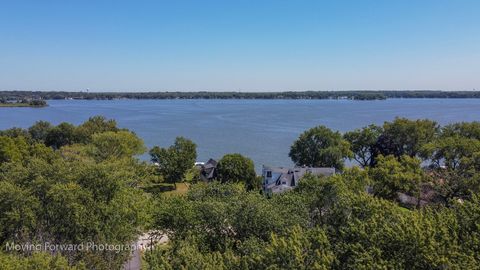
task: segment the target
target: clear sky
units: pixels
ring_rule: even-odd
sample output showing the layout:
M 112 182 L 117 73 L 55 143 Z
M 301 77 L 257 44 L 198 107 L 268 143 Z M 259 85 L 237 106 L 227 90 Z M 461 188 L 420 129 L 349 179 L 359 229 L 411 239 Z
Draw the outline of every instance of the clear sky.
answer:
M 480 0 L 356 0 L 304 1 L 300 0 L 246 1 L 242 0 L 228 1 L 132 1 L 93 1 L 5 0 L 0 2 L 0 90 L 55 90 L 128 91 L 261 91 L 381 89 L 411 89 L 480 90 Z

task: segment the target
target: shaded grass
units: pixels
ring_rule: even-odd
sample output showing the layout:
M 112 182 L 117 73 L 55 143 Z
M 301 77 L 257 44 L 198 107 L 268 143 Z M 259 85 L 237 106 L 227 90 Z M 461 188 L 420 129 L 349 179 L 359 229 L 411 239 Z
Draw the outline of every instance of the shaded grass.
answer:
M 169 183 L 165 183 L 153 184 L 142 188 L 145 192 L 153 194 L 158 194 L 162 193 L 168 196 L 177 195 L 182 195 L 186 193 L 188 191 L 189 185 L 183 182 L 179 182 L 181 183 L 176 183 L 176 190 L 174 185 Z

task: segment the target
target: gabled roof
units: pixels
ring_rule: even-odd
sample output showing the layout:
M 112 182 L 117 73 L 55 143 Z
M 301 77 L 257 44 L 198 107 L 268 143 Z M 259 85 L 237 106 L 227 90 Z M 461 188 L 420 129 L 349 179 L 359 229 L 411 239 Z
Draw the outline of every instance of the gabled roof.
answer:
M 265 190 L 270 190 L 274 193 L 284 190 L 289 187 L 293 187 L 298 185 L 298 183 L 306 174 L 310 174 L 320 176 L 330 176 L 335 174 L 335 168 L 321 168 L 299 167 L 290 168 L 278 167 L 264 166 L 262 168 L 266 171 L 270 171 L 275 174 L 279 176 L 275 179 L 271 179 L 275 182 L 271 182 L 264 186 Z M 279 188 L 280 186 L 285 188 Z
M 313 175 L 324 176 L 329 176 L 335 174 L 335 168 L 323 167 L 297 167 L 291 168 L 279 167 L 275 167 L 263 165 L 263 169 L 266 170 L 271 171 L 275 173 L 288 174 L 294 174 L 296 179 L 298 179 L 304 176 L 305 174 L 310 173 Z

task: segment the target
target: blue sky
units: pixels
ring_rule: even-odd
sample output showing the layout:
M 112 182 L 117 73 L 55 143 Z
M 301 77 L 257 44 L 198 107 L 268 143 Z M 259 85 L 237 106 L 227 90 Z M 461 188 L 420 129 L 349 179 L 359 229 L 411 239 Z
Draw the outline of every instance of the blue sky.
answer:
M 67 1 L 12 1 L 0 1 L 0 90 L 50 90 L 131 91 L 261 91 L 377 89 L 413 89 L 480 90 L 480 0 L 395 0 L 267 1 Z

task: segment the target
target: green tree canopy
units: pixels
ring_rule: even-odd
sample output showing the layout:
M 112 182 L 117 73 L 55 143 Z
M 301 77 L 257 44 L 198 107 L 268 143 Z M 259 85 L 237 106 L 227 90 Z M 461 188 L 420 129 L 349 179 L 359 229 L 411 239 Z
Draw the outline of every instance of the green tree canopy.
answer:
M 18 161 L 22 161 L 22 158 L 26 157 L 28 153 L 28 146 L 26 140 L 22 137 L 15 137 L 13 138 L 5 136 L 0 136 L 0 164 L 3 162 Z
M 79 144 L 75 136 L 76 127 L 65 123 L 50 129 L 47 133 L 46 143 L 54 147 L 45 146 L 41 139 L 49 128 L 45 123 L 38 123 L 29 129 L 32 139 L 23 135 L 15 136 L 0 136 L 0 218 L 0 245 L 5 247 L 6 243 L 31 244 L 48 242 L 52 244 L 85 244 L 92 241 L 103 244 L 130 245 L 137 237 L 140 231 L 147 223 L 149 210 L 148 197 L 138 186 L 152 175 L 150 166 L 133 156 L 144 150 L 142 141 L 129 131 L 111 131 L 94 133 L 90 142 Z M 27 251 L 12 252 L 1 249 L 0 254 L 0 268 L 13 269 L 80 269 L 119 269 L 128 257 L 129 250 L 110 251 L 90 250 L 58 250 L 55 256 Z M 15 264 L 24 268 L 11 268 Z
M 349 144 L 348 142 L 344 140 L 339 132 L 335 132 L 324 126 L 319 126 L 308 130 L 301 134 L 291 147 L 289 155 L 294 163 L 299 166 L 324 167 L 333 167 L 338 169 L 342 169 L 344 165 L 344 159 L 352 155 Z
M 92 116 L 85 122 L 77 127 L 76 134 L 78 142 L 84 143 L 89 142 L 94 134 L 107 132 L 110 131 L 112 132 L 119 131 L 115 120 L 111 119 L 107 119 L 102 116 Z
M 76 127 L 73 125 L 69 123 L 64 122 L 56 126 L 49 131 L 47 135 L 45 140 L 45 144 L 54 148 L 54 149 L 58 149 L 63 146 L 75 143 L 77 141 L 76 132 Z
M 53 127 L 49 122 L 45 121 L 38 121 L 28 129 L 28 131 L 32 139 L 36 140 L 36 141 L 44 143 L 48 135 L 48 134 Z
M 117 131 L 119 132 L 107 131 L 109 132 L 97 133 L 93 135 L 91 140 L 94 147 L 92 150 L 93 154 L 96 158 L 101 160 L 111 158 L 118 159 L 124 157 L 128 157 L 144 153 L 146 149 L 141 139 L 131 132 L 127 131 Z
M 181 137 L 177 137 L 173 145 L 167 148 L 163 148 L 156 146 L 150 150 L 151 161 L 157 164 L 159 172 L 167 182 L 175 184 L 177 182 L 182 181 L 186 172 L 193 167 L 197 156 L 195 143 L 188 139 Z
M 378 140 L 376 146 L 376 153 L 384 156 L 393 155 L 398 158 L 403 155 L 407 155 L 411 157 L 414 157 L 420 154 L 422 146 L 434 140 L 439 131 L 439 128 L 436 122 L 427 119 L 419 120 L 411 120 L 404 118 L 397 118 L 392 122 L 385 122 L 383 126 L 383 131 Z
M 357 129 L 353 131 L 347 132 L 344 135 L 345 140 L 350 143 L 351 150 L 353 153 L 353 159 L 358 162 L 360 166 L 364 167 L 373 165 L 373 163 L 375 152 L 375 145 L 382 132 L 382 128 L 378 126 L 374 125 L 370 125 L 361 129 Z
M 233 183 L 238 182 L 244 183 L 247 190 L 251 190 L 257 187 L 256 182 L 257 180 L 253 161 L 252 160 L 237 153 L 224 155 L 219 161 L 217 167 L 217 179 L 223 183 L 227 183 L 229 182 Z
M 370 177 L 373 182 L 373 191 L 375 195 L 386 199 L 395 200 L 397 197 L 397 192 L 407 193 L 408 195 L 418 196 L 419 189 L 419 185 L 424 178 L 423 171 L 420 166 L 421 161 L 419 159 L 410 157 L 406 155 L 402 156 L 398 159 L 391 155 L 386 157 L 380 156 L 378 158 L 377 164 L 374 168 L 370 168 L 368 172 Z

